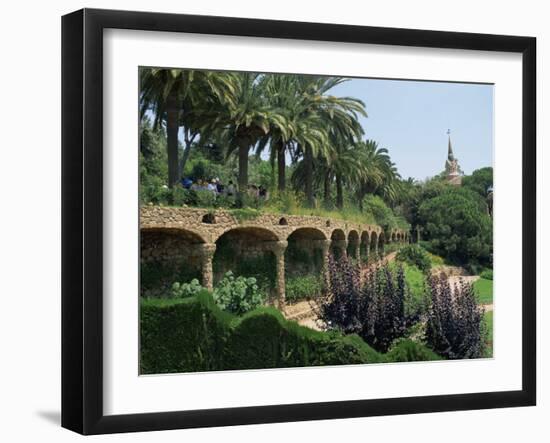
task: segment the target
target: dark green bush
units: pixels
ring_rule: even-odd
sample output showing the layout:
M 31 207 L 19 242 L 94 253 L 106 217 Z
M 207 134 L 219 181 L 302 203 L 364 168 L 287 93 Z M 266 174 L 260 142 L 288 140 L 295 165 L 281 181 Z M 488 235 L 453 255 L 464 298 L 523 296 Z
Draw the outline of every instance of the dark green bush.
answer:
M 230 369 L 291 367 L 369 363 L 381 361 L 380 355 L 358 337 L 340 335 L 315 331 L 284 319 L 280 312 L 272 308 L 262 308 L 243 317 L 235 326 L 228 340 L 225 357 L 225 361 Z
M 486 269 L 482 271 L 480 275 L 481 278 L 489 280 L 493 280 L 493 270 L 491 269 Z
M 142 299 L 140 309 L 140 369 L 143 374 L 178 372 L 210 371 L 223 369 L 223 349 L 229 330 L 231 316 L 223 312 L 216 307 L 209 293 L 205 291 L 197 296 L 183 299 Z
M 388 353 L 383 356 L 387 362 L 403 362 L 422 361 L 441 360 L 441 357 L 425 346 L 420 343 L 407 339 L 400 339 L 393 344 Z
M 315 331 L 287 320 L 274 308 L 259 308 L 239 318 L 224 312 L 217 307 L 209 293 L 203 292 L 196 297 L 175 300 L 143 299 L 141 303 L 141 357 L 140 361 L 141 373 L 148 374 L 159 373 L 286 367 L 375 363 L 383 361 L 382 357 L 357 336 Z
M 421 270 L 426 273 L 430 271 L 431 267 L 431 262 L 430 257 L 426 250 L 420 246 L 415 244 L 413 245 L 408 245 L 400 249 L 396 256 L 397 260 L 405 262 L 409 264 L 417 266 Z
M 475 262 L 486 266 L 491 264 L 492 256 L 492 219 L 487 213 L 486 204 L 480 195 L 466 188 L 452 188 L 447 189 L 436 197 L 423 201 L 419 207 L 419 216 L 420 222 L 423 227 L 423 239 L 430 241 L 429 250 L 454 262 L 461 264 L 471 264 Z

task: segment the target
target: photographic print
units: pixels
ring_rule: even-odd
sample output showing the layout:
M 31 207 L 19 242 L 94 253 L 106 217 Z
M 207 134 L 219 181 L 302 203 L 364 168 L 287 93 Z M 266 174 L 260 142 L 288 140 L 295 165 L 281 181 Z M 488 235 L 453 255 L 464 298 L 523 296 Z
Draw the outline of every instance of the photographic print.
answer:
M 167 67 L 140 67 L 139 110 L 140 288 L 140 375 L 153 374 L 491 358 L 493 337 L 493 84 L 197 70 Z

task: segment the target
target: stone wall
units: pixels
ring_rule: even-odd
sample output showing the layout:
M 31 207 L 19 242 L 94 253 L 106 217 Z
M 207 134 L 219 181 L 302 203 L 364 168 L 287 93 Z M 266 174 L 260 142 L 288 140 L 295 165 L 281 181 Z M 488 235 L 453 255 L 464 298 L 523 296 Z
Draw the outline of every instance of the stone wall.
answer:
M 140 211 L 140 229 L 182 229 L 197 235 L 197 242 L 214 243 L 224 233 L 237 228 L 255 228 L 268 231 L 274 236 L 272 240 L 286 240 L 291 233 L 300 228 L 312 228 L 323 233 L 324 239 L 330 239 L 334 231 L 339 229 L 343 231 L 346 238 L 351 231 L 356 231 L 361 239 L 362 233 L 367 232 L 370 239 L 373 232 L 379 236 L 382 232 L 382 228 L 376 225 L 355 223 L 350 221 L 314 216 L 305 216 L 270 214 L 261 214 L 256 218 L 239 221 L 231 212 L 224 210 L 212 210 L 196 208 L 183 208 L 152 206 L 143 206 Z M 409 234 L 404 231 L 396 230 L 395 233 L 399 233 L 405 238 Z
M 318 249 L 323 262 L 320 267 L 326 280 L 327 276 L 329 250 L 338 256 L 348 254 L 357 260 L 381 250 L 386 242 L 385 234 L 380 226 L 314 216 L 303 216 L 272 214 L 260 214 L 256 217 L 240 220 L 229 211 L 192 208 L 182 208 L 151 206 L 145 206 L 140 209 L 141 257 L 142 263 L 157 262 L 170 262 L 201 270 L 202 284 L 210 290 L 226 269 L 236 268 L 239 260 L 262 257 L 273 254 L 275 265 L 275 291 L 279 307 L 284 310 L 285 300 L 285 259 L 289 244 L 300 249 L 306 249 L 312 257 Z M 409 233 L 397 230 L 389 233 L 389 239 L 396 241 L 407 241 Z

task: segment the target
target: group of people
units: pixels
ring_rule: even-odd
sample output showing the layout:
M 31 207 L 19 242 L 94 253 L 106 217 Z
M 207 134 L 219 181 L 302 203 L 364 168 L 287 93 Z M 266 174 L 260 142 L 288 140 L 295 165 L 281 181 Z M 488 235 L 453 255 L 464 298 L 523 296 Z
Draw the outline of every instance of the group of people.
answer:
M 219 178 L 213 178 L 210 180 L 197 179 L 196 181 L 189 177 L 186 177 L 181 180 L 181 185 L 186 189 L 196 191 L 205 191 L 212 192 L 215 196 L 224 195 L 230 197 L 236 196 L 237 192 L 237 188 L 231 179 L 228 183 L 227 186 L 222 183 Z M 268 191 L 263 185 L 257 186 L 252 184 L 248 186 L 248 196 L 264 199 L 268 199 Z

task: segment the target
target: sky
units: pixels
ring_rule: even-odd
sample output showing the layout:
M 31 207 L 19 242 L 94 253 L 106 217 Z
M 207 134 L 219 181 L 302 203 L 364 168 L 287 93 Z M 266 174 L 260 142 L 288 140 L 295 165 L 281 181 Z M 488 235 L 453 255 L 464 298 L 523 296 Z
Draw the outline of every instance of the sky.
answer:
M 493 151 L 493 85 L 372 79 L 352 79 L 333 88 L 330 93 L 336 96 L 349 96 L 361 99 L 365 104 L 368 117 L 360 119 L 367 138 L 376 140 L 380 147 L 387 148 L 403 179 L 410 177 L 420 180 L 436 175 L 443 170 L 447 154 L 448 137 L 447 130 L 451 131 L 451 139 L 455 156 L 465 174 L 470 174 L 473 170 L 492 165 Z

